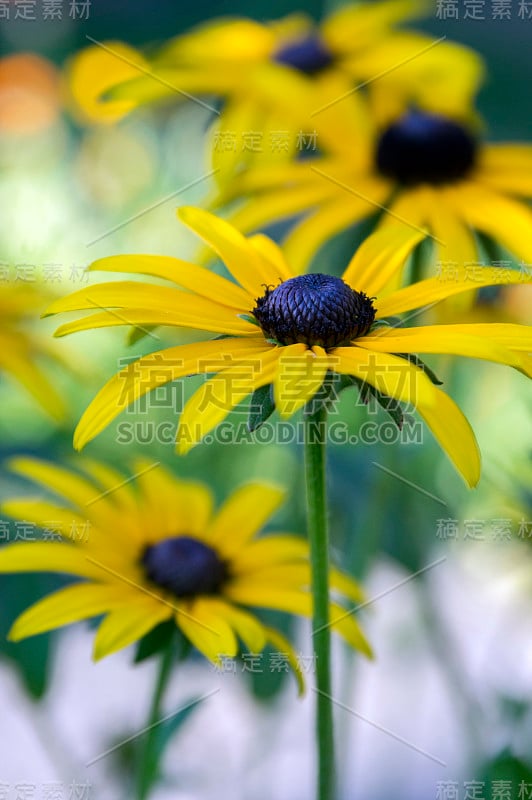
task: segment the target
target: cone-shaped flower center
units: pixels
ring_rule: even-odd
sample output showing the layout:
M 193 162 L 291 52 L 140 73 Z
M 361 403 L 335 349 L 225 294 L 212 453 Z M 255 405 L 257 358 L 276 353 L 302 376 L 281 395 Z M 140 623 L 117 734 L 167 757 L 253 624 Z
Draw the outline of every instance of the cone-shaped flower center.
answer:
M 281 64 L 292 67 L 307 75 L 312 75 L 317 73 L 331 65 L 334 61 L 334 57 L 320 37 L 315 34 L 311 34 L 306 37 L 289 42 L 280 48 L 274 55 L 274 61 Z
M 287 280 L 272 290 L 268 287 L 263 297 L 257 299 L 253 313 L 266 336 L 284 345 L 304 343 L 310 346 L 317 345 L 329 348 L 347 344 L 353 339 L 366 333 L 373 323 L 376 311 L 371 300 L 362 292 L 355 291 L 340 278 L 319 273 L 300 276 Z
M 158 586 L 171 592 L 178 597 L 189 597 L 201 594 L 213 594 L 218 592 L 226 576 L 226 567 L 214 550 L 202 542 L 189 536 L 179 536 L 163 540 L 146 548 L 142 557 L 142 561 L 147 577 Z
M 377 146 L 376 161 L 379 172 L 404 184 L 411 185 L 423 183 L 436 184 L 450 183 L 465 178 L 474 166 L 477 147 L 475 141 L 468 131 L 456 123 L 444 117 L 416 111 L 410 111 L 390 126 L 381 136 Z

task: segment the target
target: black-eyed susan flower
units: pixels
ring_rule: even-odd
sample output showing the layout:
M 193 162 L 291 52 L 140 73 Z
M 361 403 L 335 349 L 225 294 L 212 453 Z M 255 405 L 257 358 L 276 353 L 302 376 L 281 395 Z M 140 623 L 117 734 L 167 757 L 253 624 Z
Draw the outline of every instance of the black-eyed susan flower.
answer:
M 171 40 L 147 61 L 138 53 L 125 52 L 124 46 L 117 47 L 113 65 L 112 53 L 117 43 L 107 42 L 89 48 L 73 61 L 69 79 L 77 104 L 93 115 L 99 109 L 104 118 L 107 103 L 111 112 L 119 111 L 118 103 L 137 105 L 169 98 L 174 101 L 200 96 L 217 97 L 227 101 L 222 113 L 221 133 L 255 131 L 296 130 L 316 104 L 314 89 L 319 86 L 320 95 L 331 101 L 338 97 L 335 77 L 342 76 L 352 87 L 366 82 L 379 109 L 395 108 L 401 96 L 430 108 L 435 95 L 450 114 L 462 111 L 478 88 L 483 75 L 482 59 L 465 47 L 415 32 L 398 29 L 398 25 L 430 12 L 430 3 L 417 0 L 381 0 L 381 2 L 350 4 L 331 14 L 319 25 L 302 13 L 267 23 L 245 18 L 224 18 L 211 20 Z M 263 153 L 266 157 L 272 149 L 265 145 Z M 240 141 L 236 149 L 243 156 Z M 226 167 L 230 154 L 225 151 Z
M 409 109 L 384 124 L 377 123 L 363 97 L 358 92 L 317 113 L 314 119 L 321 152 L 314 158 L 266 168 L 258 165 L 235 179 L 220 198 L 220 202 L 237 199 L 244 200 L 242 207 L 231 214 L 230 219 L 242 232 L 257 230 L 281 218 L 299 215 L 283 244 L 288 261 L 299 270 L 305 269 L 320 247 L 331 237 L 366 218 L 381 214 L 381 224 L 401 222 L 417 228 L 427 228 L 433 237 L 436 250 L 435 261 L 462 266 L 480 262 L 476 233 L 480 232 L 503 246 L 526 264 L 532 263 L 532 212 L 524 200 L 532 196 L 532 146 L 525 144 L 490 144 L 483 142 L 471 123 L 430 111 Z
M 249 652 L 261 653 L 267 642 L 289 654 L 294 668 L 297 660 L 287 639 L 260 621 L 251 608 L 268 608 L 306 616 L 311 616 L 310 571 L 307 542 L 291 534 L 257 534 L 284 499 L 284 491 L 275 485 L 253 482 L 240 487 L 215 511 L 211 492 L 205 484 L 180 480 L 159 464 L 138 462 L 133 480 L 100 462 L 81 460 L 81 472 L 21 456 L 10 463 L 13 471 L 43 486 L 58 499 L 14 499 L 3 502 L 3 513 L 55 531 L 62 541 L 41 541 L 10 544 L 0 549 L 0 573 L 49 572 L 66 574 L 79 580 L 36 603 L 15 620 L 9 638 L 17 640 L 82 620 L 105 615 L 97 630 L 93 653 L 97 660 L 137 641 L 160 623 L 172 619 L 191 643 L 215 664 L 224 656 L 237 656 L 240 641 Z M 353 615 L 345 610 L 345 602 L 359 603 L 363 593 L 352 579 L 335 569 L 330 570 L 331 587 L 344 605 L 330 603 L 332 626 L 352 646 L 370 655 L 371 651 Z
M 0 372 L 12 378 L 24 387 L 47 413 L 57 420 L 61 420 L 65 414 L 65 406 L 63 400 L 52 382 L 38 364 L 44 361 L 60 363 L 58 355 L 41 336 L 37 335 L 30 321 L 39 313 L 51 298 L 36 287 L 20 284 L 5 284 L 0 287 Z
M 82 448 L 136 399 L 160 384 L 197 373 L 212 375 L 189 399 L 181 415 L 178 437 L 180 451 L 185 453 L 252 392 L 272 384 L 275 404 L 282 417 L 289 417 L 318 393 L 329 373 L 352 376 L 381 394 L 414 406 L 467 482 L 474 486 L 479 479 L 480 461 L 476 439 L 468 422 L 451 398 L 436 386 L 417 362 L 415 353 L 446 353 L 490 360 L 530 373 L 531 328 L 508 324 L 471 324 L 400 327 L 381 324 L 388 318 L 423 307 L 472 289 L 471 277 L 463 267 L 451 276 L 433 277 L 393 291 L 406 258 L 425 234 L 401 225 L 388 227 L 368 238 L 356 253 L 341 278 L 321 273 L 299 274 L 290 268 L 279 248 L 263 234 L 246 238 L 228 223 L 198 208 L 181 208 L 178 216 L 217 252 L 238 284 L 182 260 L 163 256 L 123 255 L 94 261 L 92 269 L 153 275 L 178 285 L 171 287 L 135 282 L 114 282 L 88 287 L 53 303 L 47 313 L 103 308 L 110 309 L 63 325 L 56 331 L 59 336 L 83 330 L 114 325 L 167 325 L 194 328 L 217 333 L 217 339 L 163 349 L 129 364 L 103 387 L 81 418 L 74 437 L 75 448 Z M 530 272 L 487 267 L 475 277 L 474 287 L 532 281 Z

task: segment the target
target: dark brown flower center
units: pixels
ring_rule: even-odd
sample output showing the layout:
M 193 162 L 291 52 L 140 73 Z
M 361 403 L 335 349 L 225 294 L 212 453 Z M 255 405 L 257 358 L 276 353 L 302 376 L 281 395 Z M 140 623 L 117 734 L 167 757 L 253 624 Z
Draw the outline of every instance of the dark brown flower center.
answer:
M 318 273 L 299 276 L 288 280 L 273 289 L 268 287 L 262 297 L 257 299 L 253 313 L 267 338 L 271 338 L 283 345 L 302 343 L 312 346 L 317 345 L 328 348 L 349 344 L 351 340 L 366 333 L 373 323 L 376 311 L 371 300 L 362 292 L 355 291 L 338 277 Z
M 226 566 L 215 550 L 195 538 L 187 536 L 178 536 L 163 540 L 157 544 L 147 547 L 142 556 L 141 561 L 148 579 L 161 588 L 168 590 L 178 597 L 190 597 L 202 594 L 217 594 L 227 576 Z
M 313 75 L 325 69 L 333 63 L 334 57 L 321 38 L 315 34 L 309 34 L 308 36 L 288 42 L 277 51 L 274 56 L 274 61 L 280 64 L 292 67 L 307 75 Z
M 467 130 L 458 124 L 442 116 L 415 111 L 410 111 L 384 131 L 377 145 L 376 160 L 378 171 L 383 175 L 407 185 L 426 183 L 437 185 L 456 181 L 465 178 L 473 168 L 476 160 L 477 144 L 475 140 Z

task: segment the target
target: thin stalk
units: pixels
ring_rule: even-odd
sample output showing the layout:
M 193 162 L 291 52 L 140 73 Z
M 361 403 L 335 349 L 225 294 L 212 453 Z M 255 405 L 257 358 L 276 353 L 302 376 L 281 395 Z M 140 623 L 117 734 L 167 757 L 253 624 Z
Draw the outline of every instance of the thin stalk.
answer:
M 162 703 L 171 672 L 175 654 L 174 645 L 174 637 L 172 637 L 161 654 L 160 664 L 149 713 L 148 721 L 139 763 L 136 800 L 147 800 L 157 775 L 158 761 L 159 755 L 155 746 L 156 738 L 158 734 L 158 724 L 162 717 Z
M 325 471 L 327 411 L 323 406 L 314 413 L 305 412 L 305 461 L 308 519 L 308 532 L 311 562 L 313 605 L 313 639 L 316 658 L 316 728 L 318 756 L 317 800 L 331 800 L 334 796 L 334 753 L 333 720 L 331 694 L 331 667 L 329 603 L 329 543 L 328 538 Z

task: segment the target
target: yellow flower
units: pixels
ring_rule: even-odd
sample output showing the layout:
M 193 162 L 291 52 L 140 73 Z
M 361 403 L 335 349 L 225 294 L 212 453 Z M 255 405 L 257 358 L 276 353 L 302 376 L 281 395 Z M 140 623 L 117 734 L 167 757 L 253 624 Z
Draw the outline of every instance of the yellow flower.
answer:
M 427 228 L 434 238 L 436 247 L 435 261 L 462 266 L 480 261 L 474 232 L 481 232 L 502 245 L 527 264 L 532 263 L 532 212 L 522 199 L 532 197 L 532 146 L 525 144 L 484 144 L 467 124 L 439 114 L 417 110 L 409 110 L 384 127 L 377 125 L 363 97 L 358 92 L 325 109 L 314 117 L 319 150 L 313 158 L 282 165 L 256 166 L 235 179 L 219 198 L 218 203 L 243 198 L 244 205 L 231 214 L 230 221 L 243 232 L 257 230 L 284 217 L 303 215 L 290 230 L 283 244 L 287 259 L 298 270 L 305 269 L 321 246 L 334 235 L 368 217 L 382 213 L 382 224 L 402 222 L 417 228 Z
M 167 325 L 217 332 L 217 339 L 167 348 L 141 358 L 126 367 L 103 387 L 81 418 L 74 437 L 75 448 L 81 448 L 107 426 L 126 407 L 153 388 L 191 374 L 213 374 L 188 401 L 181 415 L 178 439 L 181 452 L 185 452 L 226 417 L 230 410 L 258 388 L 273 384 L 274 403 L 282 417 L 290 417 L 319 391 L 329 373 L 353 376 L 383 395 L 414 406 L 470 486 L 477 483 L 481 467 L 478 446 L 470 425 L 453 401 L 429 379 L 425 371 L 416 364 L 415 353 L 446 353 L 491 360 L 530 373 L 531 328 L 512 324 L 442 325 L 407 328 L 378 324 L 385 318 L 423 307 L 472 289 L 471 277 L 463 267 L 451 276 L 434 277 L 395 291 L 391 290 L 408 256 L 424 235 L 405 226 L 390 226 L 368 238 L 356 253 L 341 278 L 320 274 L 299 275 L 290 268 L 277 245 L 261 234 L 247 239 L 228 223 L 200 209 L 181 208 L 179 217 L 211 245 L 239 284 L 171 256 L 123 255 L 97 260 L 90 268 L 157 276 L 175 283 L 181 288 L 134 282 L 113 282 L 88 287 L 53 303 L 47 313 L 103 308 L 109 309 L 60 326 L 55 335 L 113 325 Z M 524 271 L 485 267 L 475 278 L 474 287 L 532 282 L 532 275 Z
M 97 660 L 137 641 L 160 623 L 173 619 L 185 636 L 209 659 L 218 664 L 222 655 L 233 657 L 239 652 L 239 639 L 250 652 L 260 653 L 269 642 L 288 654 L 297 674 L 297 665 L 291 645 L 279 632 L 263 624 L 248 607 L 275 609 L 293 614 L 311 616 L 312 607 L 308 545 L 304 540 L 289 534 L 256 535 L 285 498 L 283 490 L 273 485 L 256 482 L 241 486 L 215 512 L 211 492 L 204 484 L 180 480 L 157 463 L 137 462 L 133 479 L 97 461 L 81 460 L 79 472 L 22 456 L 10 463 L 15 472 L 45 487 L 61 500 L 12 499 L 3 503 L 3 513 L 47 529 L 52 524 L 64 540 L 11 544 L 0 549 L 0 573 L 56 572 L 82 579 L 31 606 L 15 622 L 9 636 L 14 641 L 82 620 L 105 614 L 95 637 L 94 656 Z M 371 656 L 371 651 L 356 620 L 345 606 L 330 602 L 331 626 L 352 646 Z M 362 592 L 352 579 L 335 569 L 330 570 L 331 589 L 343 602 L 361 603 Z
M 290 120 L 296 126 L 303 122 L 316 85 L 330 101 L 337 97 L 335 78 L 340 75 L 354 85 L 367 82 L 378 108 L 389 111 L 403 96 L 429 108 L 437 95 L 439 106 L 451 113 L 460 112 L 469 104 L 483 77 L 483 66 L 480 58 L 468 48 L 449 42 L 436 42 L 432 37 L 411 31 L 396 30 L 398 24 L 430 12 L 431 4 L 417 0 L 383 0 L 379 2 L 350 4 L 333 13 L 318 25 L 302 13 L 265 24 L 246 18 L 223 18 L 210 21 L 171 40 L 147 62 L 139 53 L 125 53 L 119 44 L 114 62 L 110 57 L 117 43 L 108 42 L 89 48 L 74 60 L 68 81 L 79 105 L 88 105 L 95 112 L 94 100 L 99 98 L 99 109 L 105 114 L 106 100 L 115 110 L 117 101 L 137 105 L 169 98 L 177 102 L 191 96 L 218 96 L 228 101 L 223 113 L 223 130 L 243 132 L 285 129 Z M 94 82 L 92 73 L 105 74 L 105 80 Z
M 12 377 L 26 389 L 46 412 L 57 420 L 64 419 L 65 407 L 62 399 L 52 383 L 46 376 L 36 362 L 41 360 L 60 361 L 58 356 L 47 343 L 28 328 L 28 322 L 32 316 L 41 311 L 43 307 L 51 299 L 45 294 L 40 292 L 36 287 L 18 284 L 5 284 L 0 287 L 0 371 Z

